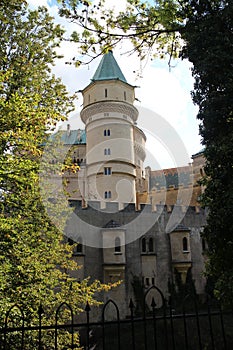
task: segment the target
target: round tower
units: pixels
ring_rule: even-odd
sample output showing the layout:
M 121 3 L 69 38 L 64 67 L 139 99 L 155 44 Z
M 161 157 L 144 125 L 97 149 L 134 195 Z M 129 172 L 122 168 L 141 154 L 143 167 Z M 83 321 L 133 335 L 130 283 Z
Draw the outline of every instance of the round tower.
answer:
M 82 91 L 83 97 L 83 108 L 81 112 L 81 118 L 85 125 L 86 131 L 86 151 L 87 173 L 86 198 L 90 200 L 112 201 L 123 203 L 135 203 L 136 197 L 135 183 L 136 173 L 134 138 L 134 130 L 136 121 L 138 117 L 138 111 L 133 105 L 135 97 L 134 92 L 134 87 L 128 84 L 111 51 L 104 55 L 89 85 Z

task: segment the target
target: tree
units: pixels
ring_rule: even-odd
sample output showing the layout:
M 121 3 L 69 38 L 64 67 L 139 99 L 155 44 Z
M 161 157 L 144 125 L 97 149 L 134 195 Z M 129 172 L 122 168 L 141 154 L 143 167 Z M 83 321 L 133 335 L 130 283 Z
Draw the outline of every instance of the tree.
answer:
M 206 177 L 203 182 L 206 187 L 201 203 L 208 208 L 207 226 L 205 228 L 203 236 L 208 242 L 208 253 L 207 274 L 215 283 L 215 294 L 227 304 L 231 303 L 233 292 L 233 224 L 231 211 L 233 204 L 233 195 L 232 191 L 233 181 L 233 105 L 232 101 L 233 85 L 232 57 L 233 53 L 233 25 L 232 20 L 233 6 L 232 2 L 222 1 L 213 3 L 200 1 L 198 5 L 193 3 L 193 9 L 189 16 L 189 20 L 184 37 L 186 42 L 183 52 L 183 56 L 188 58 L 193 64 L 193 75 L 195 79 L 195 84 L 193 94 L 193 100 L 200 107 L 197 117 L 201 122 L 200 132 L 205 148 L 206 167 L 205 167 Z
M 166 1 L 158 0 L 149 3 L 138 0 L 127 0 L 127 5 L 124 11 L 118 12 L 105 9 L 104 2 L 100 1 L 98 5 L 93 5 L 91 1 L 81 1 L 67 0 L 62 2 L 60 14 L 78 24 L 80 33 L 76 32 L 72 35 L 71 40 L 79 43 L 81 52 L 89 57 L 88 62 L 109 49 L 126 40 L 130 40 L 133 45 L 129 52 L 137 52 L 142 59 L 149 55 L 152 59 L 157 56 L 162 57 L 169 55 L 169 65 L 172 57 L 180 56 L 189 59 L 193 64 L 193 75 L 195 79 L 194 91 L 192 92 L 193 100 L 199 107 L 198 119 L 201 121 L 200 132 L 205 149 L 206 165 L 205 171 L 207 176 L 204 180 L 206 187 L 202 202 L 203 206 L 208 207 L 208 222 L 204 232 L 204 236 L 209 246 L 209 258 L 206 271 L 208 276 L 212 277 L 215 282 L 215 293 L 227 303 L 233 298 L 233 252 L 232 248 L 233 240 L 233 222 L 231 212 L 233 205 L 232 189 L 233 185 L 232 163 L 233 155 L 232 101 L 233 77 L 232 63 L 233 45 L 232 22 L 233 5 L 232 1 L 222 0 L 187 0 L 183 1 L 173 0 Z M 82 59 L 74 60 L 77 65 L 82 64 Z
M 76 313 L 81 311 L 88 300 L 90 304 L 99 304 L 94 299 L 95 294 L 111 287 L 96 281 L 90 282 L 88 278 L 80 282 L 70 276 L 69 271 L 79 268 L 72 258 L 73 247 L 64 242 L 63 232 L 56 227 L 52 222 L 42 203 L 39 179 L 39 171 L 43 151 L 41 146 L 45 139 L 46 133 L 54 127 L 58 121 L 63 120 L 73 107 L 74 96 L 69 96 L 64 85 L 51 74 L 51 66 L 57 57 L 56 50 L 63 36 L 63 31 L 59 25 L 54 25 L 53 20 L 45 8 L 41 7 L 36 11 L 29 11 L 25 1 L 3 0 L 0 5 L 0 107 L 1 124 L 0 145 L 1 150 L 0 159 L 0 180 L 1 198 L 0 229 L 0 322 L 3 326 L 5 312 L 14 304 L 23 307 L 28 324 L 38 324 L 38 309 L 42 303 L 44 310 L 44 322 L 53 323 L 54 309 L 63 301 L 70 303 Z M 31 349 L 36 346 L 34 342 L 34 334 L 27 335 L 27 349 Z M 17 338 L 12 335 L 10 349 L 19 349 Z M 69 335 L 67 331 L 59 344 L 63 349 L 69 340 Z M 44 339 L 44 348 L 48 349 L 53 334 L 48 335 Z M 53 203 L 54 213 L 60 203 Z M 66 215 L 59 218 L 65 224 Z M 17 319 L 16 311 L 13 320 Z M 70 210 L 65 206 L 64 211 Z

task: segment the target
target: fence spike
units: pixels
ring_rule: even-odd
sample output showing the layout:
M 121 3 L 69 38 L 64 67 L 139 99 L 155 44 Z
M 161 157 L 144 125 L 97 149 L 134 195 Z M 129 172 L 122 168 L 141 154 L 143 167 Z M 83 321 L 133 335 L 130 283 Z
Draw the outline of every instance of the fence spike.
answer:
M 85 309 L 86 312 L 90 312 L 91 309 L 89 304 L 88 301 L 87 301 Z
M 129 308 L 132 309 L 134 308 L 134 304 L 133 303 L 132 298 L 130 298 Z
M 152 299 L 151 305 L 152 309 L 155 309 L 156 308 L 156 304 L 153 296 Z
M 40 304 L 38 311 L 38 314 L 41 316 L 44 312 L 42 305 Z

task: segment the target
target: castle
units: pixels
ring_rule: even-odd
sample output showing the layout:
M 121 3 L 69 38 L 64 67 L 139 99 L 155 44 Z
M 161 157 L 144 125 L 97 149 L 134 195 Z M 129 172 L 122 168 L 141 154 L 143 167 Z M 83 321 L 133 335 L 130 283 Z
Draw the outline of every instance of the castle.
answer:
M 111 51 L 109 51 L 102 59 L 89 85 L 82 90 L 83 106 L 80 116 L 86 130 L 73 130 L 68 126 L 66 131 L 62 131 L 61 139 L 78 171 L 73 172 L 69 169 L 63 173 L 70 203 L 74 210 L 66 228 L 66 235 L 69 242 L 79 242 L 73 256 L 82 267 L 75 275 L 81 279 L 88 276 L 106 282 L 122 281 L 121 285 L 106 294 L 103 299 L 111 298 L 119 302 L 123 311 L 126 307 L 123 302 L 135 293 L 135 283 L 139 283 L 145 289 L 154 284 L 168 296 L 168 283 L 175 283 L 175 275 L 179 276 L 184 284 L 190 271 L 198 294 L 204 294 L 206 280 L 202 274 L 204 268 L 205 252 L 205 243 L 201 237 L 201 231 L 206 221 L 206 212 L 199 206 L 198 199 L 204 189 L 197 183 L 203 174 L 204 159 L 201 152 L 193 156 L 193 163 L 183 167 L 154 171 L 149 167 L 144 168 L 146 135 L 137 125 L 138 111 L 134 104 L 136 88 L 127 82 Z

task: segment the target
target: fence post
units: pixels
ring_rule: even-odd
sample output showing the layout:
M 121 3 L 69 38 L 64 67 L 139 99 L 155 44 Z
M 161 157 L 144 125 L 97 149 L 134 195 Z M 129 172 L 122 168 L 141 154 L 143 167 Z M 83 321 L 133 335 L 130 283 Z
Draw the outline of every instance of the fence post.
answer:
M 184 301 L 182 306 L 183 320 L 184 327 L 185 343 L 185 349 L 188 350 L 189 346 L 188 345 L 188 338 L 187 329 L 186 314 Z
M 171 328 L 172 338 L 172 342 L 173 350 L 175 350 L 175 345 L 174 330 L 173 317 L 172 302 L 172 298 L 170 295 L 169 299 L 169 303 L 170 317 Z
M 41 330 L 42 324 L 42 315 L 44 312 L 42 306 L 43 305 L 40 305 L 38 310 L 39 320 L 39 340 L 38 338 L 39 346 L 38 344 L 39 350 L 42 350 L 42 328 Z
M 143 303 L 143 317 L 144 333 L 144 346 L 145 350 L 149 349 L 148 348 L 147 343 L 147 330 L 146 315 L 146 297 L 147 293 L 145 293 Z
M 154 298 L 153 296 L 151 304 L 153 316 L 153 322 L 154 338 L 155 350 L 157 350 L 157 334 L 156 319 L 155 311 L 156 309 L 156 304 Z
M 135 337 L 134 322 L 134 317 L 133 313 L 134 305 L 131 297 L 130 300 L 129 306 L 130 310 L 130 315 L 131 321 L 132 341 L 132 350 L 135 350 Z
M 89 304 L 88 301 L 87 301 L 85 309 L 87 322 L 87 327 L 86 338 L 87 350 L 91 349 L 90 348 L 90 332 L 89 317 L 89 313 L 91 309 Z
M 197 325 L 198 333 L 199 349 L 202 350 L 202 345 L 201 336 L 200 327 L 199 314 L 197 304 L 196 298 L 194 298 L 194 300 L 195 312 Z
M 223 316 L 221 304 L 219 302 L 219 308 L 220 318 L 222 333 L 223 336 L 224 350 L 228 349 L 227 348 L 226 340 L 225 329 L 223 320 Z
M 210 302 L 210 298 L 208 297 L 207 307 L 208 313 L 209 326 L 211 339 L 212 349 L 214 350 L 215 348 L 214 342 L 213 331 L 212 323 L 211 314 Z

